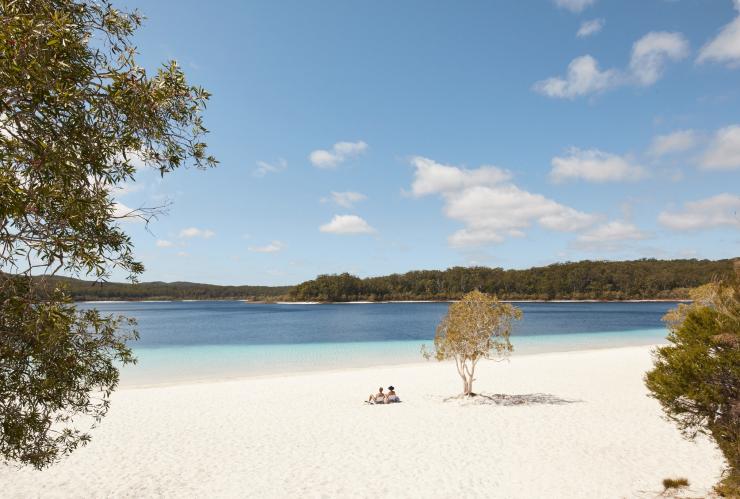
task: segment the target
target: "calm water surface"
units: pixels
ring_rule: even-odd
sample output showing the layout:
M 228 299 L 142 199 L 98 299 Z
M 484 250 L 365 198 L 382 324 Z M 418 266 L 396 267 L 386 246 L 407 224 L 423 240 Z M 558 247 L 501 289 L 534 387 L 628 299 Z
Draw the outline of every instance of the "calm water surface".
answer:
M 140 340 L 133 345 L 140 363 L 123 371 L 122 385 L 136 385 L 302 371 L 316 369 L 359 367 L 420 361 L 419 347 L 433 338 L 435 326 L 447 310 L 447 303 L 403 303 L 314 305 L 292 304 L 258 304 L 228 301 L 166 302 L 84 303 L 80 307 L 94 307 L 104 312 L 134 317 L 139 321 Z M 516 354 L 663 343 L 666 332 L 660 319 L 675 303 L 527 303 L 517 303 L 524 313 L 524 319 L 516 324 L 512 339 Z

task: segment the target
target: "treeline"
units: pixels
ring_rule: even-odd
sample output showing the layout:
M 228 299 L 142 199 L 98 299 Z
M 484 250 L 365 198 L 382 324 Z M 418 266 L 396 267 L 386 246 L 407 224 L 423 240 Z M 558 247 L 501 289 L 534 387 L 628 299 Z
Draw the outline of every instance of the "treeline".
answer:
M 568 299 L 580 300 L 677 299 L 688 298 L 688 289 L 710 282 L 714 278 L 732 275 L 732 260 L 666 260 L 644 259 L 624 262 L 590 261 L 557 264 L 521 270 L 507 270 L 485 267 L 455 267 L 445 270 L 416 271 L 362 279 L 347 273 L 335 275 L 323 275 L 295 286 L 228 286 L 181 282 L 153 282 L 137 283 L 95 282 L 63 277 L 48 278 L 48 284 L 63 284 L 75 301 L 114 300 L 230 300 L 243 299 L 255 301 L 316 301 L 323 302 L 413 300 L 454 300 L 474 289 L 497 295 L 500 299 L 543 300 Z
M 51 283 L 64 283 L 68 292 L 75 301 L 81 301 L 104 300 L 108 301 L 149 300 L 228 300 L 235 299 L 268 300 L 284 297 L 291 291 L 292 286 L 227 286 L 203 284 L 186 282 L 149 282 L 133 284 L 127 283 L 103 282 L 94 282 L 62 277 L 53 277 Z
M 522 270 L 508 270 L 484 267 L 456 267 L 445 270 L 416 271 L 362 279 L 347 273 L 336 275 L 323 275 L 294 287 L 289 296 L 294 301 L 334 301 L 439 300 L 456 299 L 475 289 L 496 295 L 502 299 L 552 300 L 557 299 L 585 300 L 676 299 L 688 298 L 688 289 L 710 282 L 713 278 L 728 276 L 732 274 L 732 259 L 714 261 L 690 259 L 672 260 L 643 259 L 623 262 L 597 261 L 570 262 Z

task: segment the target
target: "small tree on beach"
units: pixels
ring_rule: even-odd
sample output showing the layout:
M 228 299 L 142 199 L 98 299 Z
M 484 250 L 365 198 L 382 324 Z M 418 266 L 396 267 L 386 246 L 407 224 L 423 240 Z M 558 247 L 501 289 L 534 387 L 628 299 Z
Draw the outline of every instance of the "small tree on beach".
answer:
M 731 497 L 740 497 L 740 261 L 735 263 L 737 274 L 733 280 L 703 286 L 692 293 L 692 304 L 682 304 L 664 317 L 669 329 L 668 345 L 654 351 L 654 368 L 647 373 L 645 381 L 651 395 L 659 401 L 668 419 L 675 422 L 686 438 L 693 439 L 699 434 L 706 434 L 713 438 L 723 453 L 729 466 L 728 473 L 717 489 L 720 494 Z
M 201 114 L 210 95 L 200 87 L 189 85 L 180 67 L 172 60 L 151 73 L 137 64 L 132 36 L 143 20 L 137 12 L 121 12 L 105 0 L 0 0 L 0 460 L 43 468 L 89 440 L 91 436 L 77 427 L 100 420 L 106 413 L 119 377 L 119 367 L 135 360 L 126 341 L 137 336 L 132 320 L 88 310 L 78 312 L 59 278 L 53 278 L 57 272 L 106 280 L 116 268 L 134 281 L 145 269 L 134 257 L 132 242 L 121 224 L 128 220 L 147 222 L 164 207 L 128 208 L 114 198 L 144 165 L 152 167 L 163 175 L 187 164 L 202 168 L 216 165 L 216 160 L 207 154 Z
M 454 360 L 457 371 L 463 382 L 463 396 L 474 396 L 473 387 L 476 366 L 481 359 L 503 360 L 514 350 L 509 340 L 513 321 L 521 319 L 522 311 L 511 304 L 501 302 L 495 297 L 476 290 L 466 294 L 460 301 L 450 305 L 447 313 L 436 329 L 433 348 L 431 351 L 422 345 L 422 354 L 426 359 L 435 358 L 439 361 L 446 360 Z

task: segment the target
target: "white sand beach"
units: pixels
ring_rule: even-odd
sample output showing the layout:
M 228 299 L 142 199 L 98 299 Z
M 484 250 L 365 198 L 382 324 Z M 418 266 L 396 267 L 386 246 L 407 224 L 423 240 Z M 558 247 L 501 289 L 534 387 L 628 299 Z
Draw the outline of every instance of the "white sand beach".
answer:
M 592 498 L 659 497 L 663 477 L 687 477 L 694 497 L 705 495 L 718 478 L 723 463 L 720 453 L 706 439 L 695 443 L 684 441 L 674 426 L 662 419 L 658 403 L 647 397 L 641 378 L 651 364 L 648 347 L 627 348 L 515 356 L 509 363 L 482 363 L 475 391 L 522 396 L 527 403 L 507 405 L 465 403 L 443 400 L 461 390 L 453 365 L 433 363 L 303 374 L 147 388 L 124 388 L 115 394 L 111 411 L 93 435 L 92 443 L 45 472 L 0 468 L 0 496 L 9 498 L 56 497 L 411 497 Z M 386 406 L 366 406 L 362 400 L 379 385 L 395 384 L 403 403 Z

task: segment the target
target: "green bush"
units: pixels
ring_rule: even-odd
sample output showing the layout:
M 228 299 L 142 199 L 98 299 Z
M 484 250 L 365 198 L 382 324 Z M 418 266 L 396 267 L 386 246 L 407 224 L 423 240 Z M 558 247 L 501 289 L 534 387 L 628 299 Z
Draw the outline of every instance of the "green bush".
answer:
M 716 488 L 717 492 L 729 497 L 740 497 L 740 264 L 735 264 L 739 274 L 732 281 L 704 286 L 693 293 L 694 303 L 682 306 L 668 314 L 665 319 L 669 326 L 668 346 L 658 348 L 654 354 L 655 366 L 646 376 L 646 384 L 652 396 L 659 401 L 668 419 L 675 422 L 686 438 L 693 439 L 699 434 L 705 434 L 713 438 L 727 460 L 728 468 L 722 483 Z

